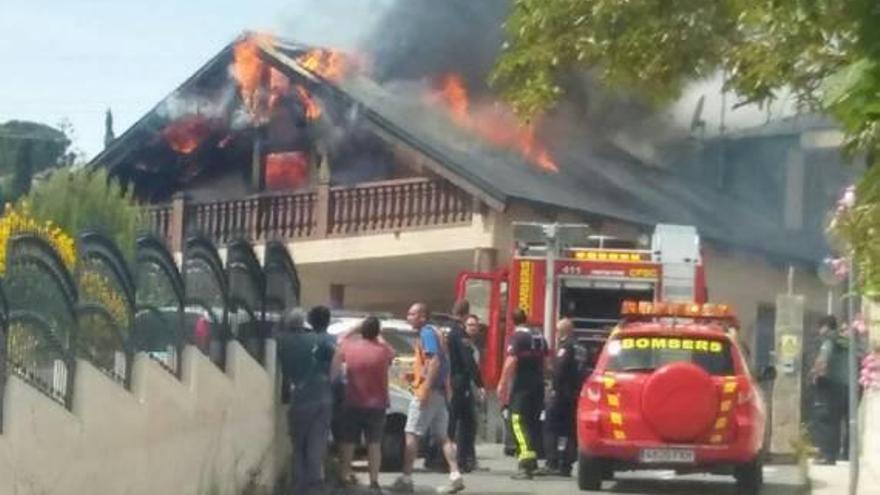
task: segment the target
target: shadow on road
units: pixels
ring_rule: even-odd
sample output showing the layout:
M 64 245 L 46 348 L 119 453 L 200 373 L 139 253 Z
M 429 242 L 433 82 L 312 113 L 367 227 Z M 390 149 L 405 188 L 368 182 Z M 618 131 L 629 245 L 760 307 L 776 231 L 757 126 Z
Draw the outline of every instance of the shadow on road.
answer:
M 605 493 L 667 495 L 705 495 L 710 493 L 714 495 L 740 495 L 733 481 L 726 482 L 722 481 L 696 480 L 654 479 L 626 479 L 619 480 L 612 484 L 605 484 L 610 490 L 606 489 Z M 783 484 L 770 483 L 765 483 L 762 493 L 769 495 L 802 495 L 802 491 L 799 487 Z

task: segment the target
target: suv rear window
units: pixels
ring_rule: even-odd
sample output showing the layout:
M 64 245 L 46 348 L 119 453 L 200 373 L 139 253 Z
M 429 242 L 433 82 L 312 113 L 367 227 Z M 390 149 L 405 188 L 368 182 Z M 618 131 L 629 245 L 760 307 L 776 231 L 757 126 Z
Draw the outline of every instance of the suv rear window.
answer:
M 696 337 L 677 336 L 627 336 L 616 338 L 608 342 L 608 354 L 609 358 L 606 369 L 609 371 L 650 372 L 672 362 L 690 362 L 699 366 L 712 375 L 734 375 L 735 371 L 729 343 L 725 341 Z

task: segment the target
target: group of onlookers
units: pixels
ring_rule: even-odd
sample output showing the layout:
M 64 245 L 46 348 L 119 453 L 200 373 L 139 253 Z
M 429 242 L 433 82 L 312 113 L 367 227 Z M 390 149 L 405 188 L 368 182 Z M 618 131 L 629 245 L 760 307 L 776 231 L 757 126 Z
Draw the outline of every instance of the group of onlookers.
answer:
M 381 492 L 378 477 L 381 460 L 386 411 L 389 405 L 389 370 L 396 353 L 382 336 L 380 320 L 371 316 L 336 338 L 327 334 L 331 311 L 322 305 L 311 309 L 306 317 L 297 309 L 285 315 L 282 331 L 277 335 L 278 357 L 283 374 L 284 393 L 290 397 L 289 421 L 293 450 L 293 494 L 321 493 L 325 490 L 324 467 L 332 427 L 339 454 L 338 482 L 343 488 L 358 484 L 351 468 L 356 443 L 362 438 L 366 441 L 370 491 Z M 475 446 L 478 402 L 485 397 L 479 366 L 480 320 L 470 313 L 469 303 L 463 300 L 453 306 L 454 321 L 446 333 L 429 323 L 429 308 L 423 303 L 414 303 L 407 312 L 407 320 L 417 334 L 411 384 L 413 395 L 406 418 L 402 473 L 390 487 L 393 492 L 413 493 L 413 466 L 423 439 L 438 448 L 449 471 L 449 483 L 437 489 L 438 493 L 456 493 L 466 488 L 462 474 L 477 469 Z M 548 356 L 550 347 L 540 332 L 526 325 L 527 316 L 521 309 L 512 313 L 516 328 L 510 340 L 507 355 L 496 392 L 515 439 L 520 470 L 514 478 L 527 479 L 539 474 L 570 474 L 575 455 L 575 413 L 578 390 L 586 372 L 584 350 L 574 338 L 572 321 L 561 319 L 556 330 L 559 338 L 556 356 Z M 547 435 L 542 435 L 540 415 L 545 409 L 545 377 L 549 370 L 553 379 L 546 413 Z M 547 465 L 539 471 L 537 449 L 543 436 L 546 440 Z
M 277 338 L 278 356 L 283 378 L 283 394 L 290 404 L 288 415 L 293 451 L 293 494 L 323 493 L 326 489 L 324 470 L 332 424 L 338 424 L 333 433 L 339 452 L 339 482 L 344 488 L 358 483 L 351 470 L 355 446 L 362 437 L 366 442 L 371 492 L 381 492 L 378 476 L 382 456 L 381 445 L 389 399 L 388 374 L 396 353 L 381 335 L 381 322 L 374 316 L 367 317 L 358 325 L 336 338 L 327 334 L 330 317 L 329 308 L 317 306 L 304 318 L 302 311 L 294 310 L 285 315 Z M 467 301 L 456 305 L 457 320 L 447 335 L 428 323 L 428 307 L 423 303 L 414 303 L 407 313 L 407 321 L 417 333 L 412 385 L 414 397 L 408 409 L 402 474 L 391 487 L 393 492 L 413 492 L 412 472 L 421 439 L 429 434 L 440 447 L 449 469 L 449 484 L 438 488 L 438 493 L 455 493 L 465 488 L 460 466 L 469 471 L 476 466 L 474 442 L 476 423 L 475 394 L 483 395 L 478 366 L 478 352 L 474 343 L 480 320 L 468 313 Z M 459 451 L 453 439 L 462 437 L 463 449 Z

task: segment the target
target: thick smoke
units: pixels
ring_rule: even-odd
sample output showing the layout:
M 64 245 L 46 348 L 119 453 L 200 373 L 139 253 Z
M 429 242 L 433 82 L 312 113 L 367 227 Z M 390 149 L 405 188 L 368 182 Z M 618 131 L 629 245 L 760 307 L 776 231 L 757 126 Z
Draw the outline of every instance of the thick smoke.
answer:
M 308 44 L 336 48 L 357 53 L 367 59 L 371 76 L 384 85 L 397 88 L 403 83 L 427 89 L 445 74 L 454 73 L 460 74 L 466 83 L 474 107 L 493 105 L 498 98 L 486 82 L 505 41 L 503 25 L 512 5 L 512 0 L 363 0 L 356 2 L 348 0 L 293 0 L 281 22 L 280 35 Z M 647 161 L 656 161 L 658 143 L 687 135 L 687 129 L 675 124 L 669 115 L 658 112 L 631 96 L 611 92 L 599 87 L 588 72 L 571 74 L 562 82 L 566 92 L 565 100 L 547 114 L 538 134 L 553 149 L 564 149 L 567 154 L 578 154 L 579 148 L 597 141 L 612 142 Z
M 512 5 L 511 0 L 443 0 L 398 0 L 388 9 L 371 34 L 365 37 L 362 46 L 372 61 L 372 75 L 381 82 L 427 80 L 452 72 L 462 74 L 474 101 L 485 104 L 496 101 L 497 97 L 486 82 L 499 55 L 505 39 L 503 23 Z M 598 140 L 610 141 L 649 162 L 657 161 L 657 144 L 686 135 L 687 131 L 674 123 L 669 115 L 659 112 L 630 95 L 612 92 L 600 87 L 589 72 L 571 73 L 561 82 L 566 91 L 564 100 L 548 114 L 541 128 L 541 137 L 553 148 L 565 148 L 576 153 L 577 148 Z
M 485 82 L 501 48 L 504 38 L 502 24 L 508 12 L 510 4 L 509 0 L 445 0 L 441 2 L 426 0 L 398 0 L 387 12 L 374 31 L 365 41 L 365 48 L 373 62 L 373 75 L 380 81 L 407 79 L 421 79 L 454 72 L 462 75 L 472 90 L 481 91 L 485 89 Z

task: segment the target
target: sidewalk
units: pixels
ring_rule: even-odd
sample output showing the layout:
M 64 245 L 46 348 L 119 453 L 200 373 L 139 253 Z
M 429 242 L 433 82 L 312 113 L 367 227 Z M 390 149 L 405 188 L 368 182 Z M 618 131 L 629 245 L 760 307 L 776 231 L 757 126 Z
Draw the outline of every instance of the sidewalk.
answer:
M 810 465 L 809 470 L 810 477 L 812 484 L 812 495 L 845 495 L 848 493 L 849 473 L 849 463 L 842 461 L 833 466 Z M 880 491 L 872 493 L 880 493 Z M 867 491 L 864 495 L 868 495 Z

